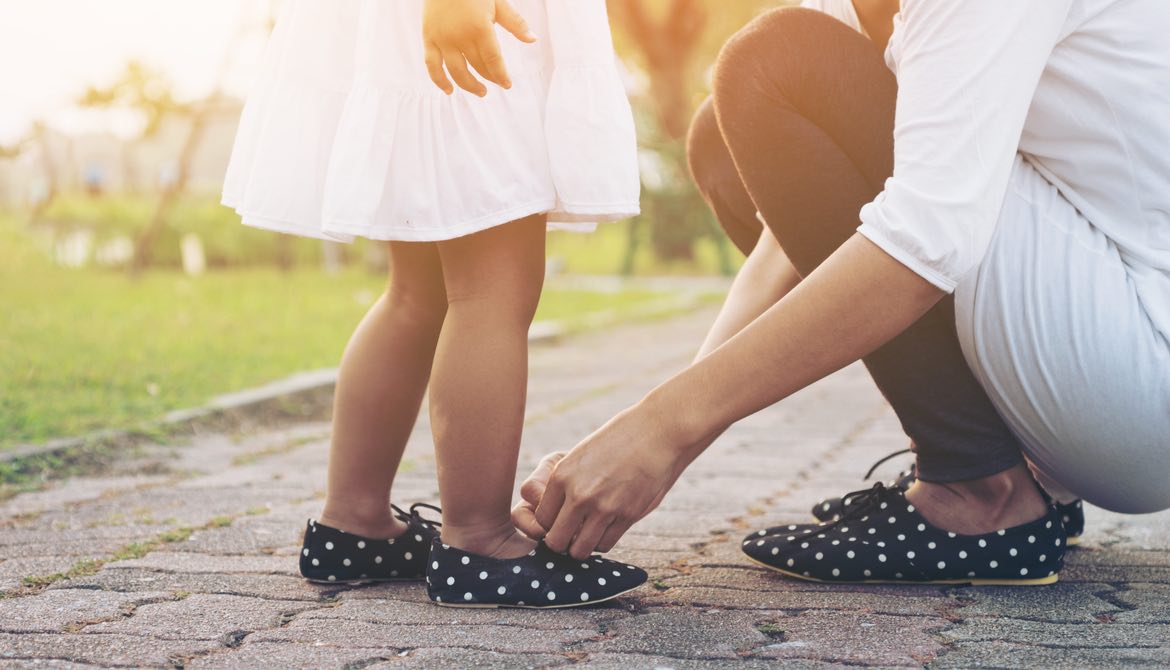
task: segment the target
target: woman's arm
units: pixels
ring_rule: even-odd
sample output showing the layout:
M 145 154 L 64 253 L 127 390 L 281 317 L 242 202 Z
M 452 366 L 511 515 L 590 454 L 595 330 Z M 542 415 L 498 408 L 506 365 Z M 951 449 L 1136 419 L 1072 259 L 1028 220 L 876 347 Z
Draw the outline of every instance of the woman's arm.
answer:
M 696 361 L 703 358 L 743 329 L 791 291 L 800 281 L 799 274 L 783 251 L 771 230 L 765 226 L 757 243 L 738 273 L 715 321 L 712 325 L 696 357 Z
M 636 521 L 652 510 L 710 439 L 732 423 L 868 354 L 910 326 L 980 262 L 995 228 L 1031 98 L 1069 13 L 1072 0 L 972 2 L 965 0 L 905 0 L 898 63 L 899 86 L 894 175 L 876 201 L 862 209 L 860 231 L 788 295 L 724 345 L 660 387 L 581 443 L 553 468 L 533 521 L 549 531 L 545 540 L 557 550 L 571 546 L 574 556 L 613 543 Z
M 701 360 L 741 331 L 791 291 L 800 281 L 799 274 L 780 246 L 770 229 L 764 227 L 759 240 L 738 273 L 719 313 L 696 356 L 695 361 Z M 545 456 L 521 487 L 521 500 L 512 511 L 513 520 L 518 529 L 532 537 L 543 537 L 546 530 L 536 521 L 535 510 L 544 495 L 549 477 L 567 452 L 554 452 Z M 719 436 L 718 432 L 707 437 L 703 450 Z M 597 549 L 605 553 L 612 549 L 612 545 L 600 544 Z
M 583 558 L 598 546 L 611 547 L 631 525 L 655 508 L 682 472 L 718 434 L 735 421 L 768 406 L 878 348 L 920 318 L 945 294 L 858 234 L 852 238 L 777 304 L 709 355 L 652 391 L 641 402 L 612 419 L 555 465 L 535 513 L 535 521 L 549 530 L 544 539 L 549 546 Z
M 854 9 L 865 32 L 874 43 L 884 50 L 893 32 L 893 20 L 900 8 L 900 0 L 853 0 Z

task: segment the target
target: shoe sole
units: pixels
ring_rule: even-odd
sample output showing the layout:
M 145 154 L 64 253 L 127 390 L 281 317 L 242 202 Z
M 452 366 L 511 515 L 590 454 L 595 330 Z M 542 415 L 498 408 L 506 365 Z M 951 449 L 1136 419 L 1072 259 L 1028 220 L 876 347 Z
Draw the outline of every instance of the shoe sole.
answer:
M 308 582 L 313 584 L 326 585 L 361 586 L 383 583 L 397 583 L 418 582 L 425 581 L 423 576 L 412 578 L 363 579 L 355 580 L 334 580 L 334 581 L 306 578 L 302 577 Z
M 467 609 L 563 609 L 590 606 L 610 601 L 634 591 L 643 586 L 640 585 L 602 599 L 584 602 L 555 605 L 520 605 L 498 604 L 465 604 L 431 601 L 435 605 L 443 607 Z
M 745 556 L 749 561 L 769 570 L 798 580 L 826 584 L 875 584 L 920 585 L 961 585 L 984 586 L 1037 586 L 1050 585 L 1059 581 L 1059 573 L 1042 578 L 1026 580 L 1006 579 L 985 579 L 973 578 L 946 580 L 912 581 L 906 580 L 863 580 L 857 581 L 835 580 L 824 580 L 795 573 L 772 566 L 757 560 L 749 556 Z

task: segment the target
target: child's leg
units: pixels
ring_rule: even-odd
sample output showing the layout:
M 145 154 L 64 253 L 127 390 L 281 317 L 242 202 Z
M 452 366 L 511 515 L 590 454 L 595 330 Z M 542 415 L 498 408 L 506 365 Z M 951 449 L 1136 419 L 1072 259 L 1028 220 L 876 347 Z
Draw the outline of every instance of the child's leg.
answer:
M 527 335 L 542 289 L 545 264 L 545 220 L 542 215 L 507 224 L 469 237 L 438 243 L 449 304 L 435 360 L 430 395 L 430 412 L 438 459 L 438 471 L 443 510 L 442 537 L 446 543 L 472 553 L 516 558 L 528 552 L 534 544 L 516 532 L 509 517 L 525 409 L 528 363 Z
M 409 436 L 413 428 L 427 384 L 436 345 L 446 311 L 447 299 L 438 250 L 434 244 L 410 243 L 390 243 L 390 285 L 357 328 L 343 356 L 335 396 L 332 439 L 325 509 L 320 519 L 323 524 L 367 537 L 386 538 L 400 535 L 406 525 L 394 518 L 389 505 L 390 489 Z

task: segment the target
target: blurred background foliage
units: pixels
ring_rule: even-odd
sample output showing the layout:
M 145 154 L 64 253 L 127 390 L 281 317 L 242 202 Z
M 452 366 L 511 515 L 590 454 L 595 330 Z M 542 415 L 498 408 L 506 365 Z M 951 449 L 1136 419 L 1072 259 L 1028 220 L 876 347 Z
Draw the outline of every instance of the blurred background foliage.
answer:
M 184 98 L 168 72 L 143 60 L 129 60 L 118 77 L 78 88 L 72 108 L 133 117 L 135 133 L 75 132 L 35 119 L 23 136 L 0 144 L 0 449 L 98 428 L 125 427 L 215 395 L 266 382 L 302 370 L 334 365 L 351 330 L 383 289 L 387 259 L 383 245 L 367 242 L 339 246 L 242 227 L 235 213 L 219 205 L 219 189 L 242 102 L 217 87 L 197 97 Z M 604 225 L 594 234 L 551 233 L 549 241 L 550 280 L 538 319 L 573 319 L 604 311 L 633 317 L 679 292 L 683 285 L 609 280 L 613 277 L 730 276 L 740 261 L 690 182 L 685 156 L 685 137 L 691 114 L 708 93 L 708 72 L 726 38 L 762 10 L 782 3 L 776 0 L 609 0 L 617 48 L 630 77 L 644 177 L 643 214 L 629 223 Z M 242 39 L 272 29 L 269 21 L 239 29 Z M 245 56 L 228 53 L 224 67 Z
M 183 236 L 191 237 L 190 254 L 203 247 L 206 267 L 221 268 L 262 264 L 286 269 L 334 255 L 346 261 L 368 260 L 365 252 L 326 250 L 321 245 L 240 229 L 230 212 L 218 211 L 216 187 L 230 149 L 231 132 L 242 103 L 215 90 L 199 100 L 180 99 L 166 73 L 133 59 L 116 80 L 77 91 L 76 106 L 135 114 L 141 131 L 118 147 L 100 146 L 99 137 L 73 137 L 35 123 L 25 138 L 0 150 L 0 207 L 29 222 L 29 230 L 51 246 L 69 246 L 69 264 L 125 267 L 137 272 L 147 267 L 181 268 Z M 692 112 L 707 94 L 708 71 L 725 39 L 763 9 L 781 4 L 778 0 L 609 0 L 617 47 L 630 75 L 643 158 L 645 213 L 624 228 L 626 242 L 616 254 L 610 244 L 591 244 L 586 239 L 555 244 L 568 265 L 583 265 L 599 272 L 629 275 L 668 272 L 733 273 L 736 259 L 689 180 L 685 157 L 685 136 Z M 571 256 L 592 254 L 595 246 L 612 253 L 607 264 L 588 259 L 577 263 Z

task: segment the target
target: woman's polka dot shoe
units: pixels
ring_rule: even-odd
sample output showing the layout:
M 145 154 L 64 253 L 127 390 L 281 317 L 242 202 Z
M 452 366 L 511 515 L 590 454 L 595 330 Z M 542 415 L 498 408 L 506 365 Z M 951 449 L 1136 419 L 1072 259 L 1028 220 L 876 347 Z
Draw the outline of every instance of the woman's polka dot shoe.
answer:
M 1078 500 L 1067 504 L 1052 502 L 1060 515 L 1067 534 L 1067 546 L 1079 545 L 1085 530 L 1085 518 L 1082 501 Z M 849 511 L 857 496 L 866 492 L 862 491 L 823 499 L 814 505 L 811 511 L 813 516 L 820 522 L 833 522 Z M 915 483 L 917 477 L 916 466 L 912 464 L 909 469 L 899 473 L 897 478 L 884 485 L 888 488 L 906 491 Z M 762 535 L 779 534 L 790 534 L 794 531 L 802 531 L 813 528 L 815 524 L 789 524 L 762 530 Z M 911 450 L 903 450 L 891 454 L 877 461 L 865 475 L 864 480 L 868 480 L 877 468 L 892 458 L 911 453 Z
M 428 593 L 432 601 L 442 606 L 481 608 L 564 608 L 595 604 L 618 597 L 644 584 L 648 575 L 637 567 L 594 556 L 582 561 L 554 552 L 542 543 L 526 556 L 514 559 L 498 559 L 472 554 L 444 544 L 436 538 L 432 545 L 427 574 Z
M 1066 537 L 1059 513 L 1051 506 L 1047 515 L 1031 523 L 983 535 L 967 536 L 945 531 L 929 524 L 906 499 L 903 491 L 876 484 L 864 498 L 858 499 L 854 509 L 839 520 L 800 534 L 753 534 L 744 539 L 742 549 L 752 561 L 783 574 L 802 580 L 839 583 L 912 583 L 996 585 L 1050 585 L 1058 580 L 1066 547 Z
M 849 509 L 853 503 L 855 494 L 845 494 L 847 495 L 821 499 L 812 509 L 812 514 L 818 521 L 827 522 L 834 521 Z M 885 485 L 889 488 L 893 488 L 905 491 L 916 481 L 916 467 L 912 464 L 910 469 L 899 473 L 897 477 Z
M 1067 536 L 1067 545 L 1076 546 L 1081 543 L 1086 523 L 1082 500 L 1076 500 L 1067 504 L 1053 503 L 1057 512 L 1061 517 Z
M 439 509 L 429 505 L 419 503 L 412 506 L 408 513 L 394 506 L 396 517 L 407 523 L 407 531 L 395 539 L 372 539 L 352 534 L 309 520 L 306 530 L 300 560 L 300 573 L 310 581 L 320 583 L 360 584 L 373 582 L 424 579 L 431 543 L 439 534 L 440 523 L 423 519 L 419 514 L 418 508 Z

